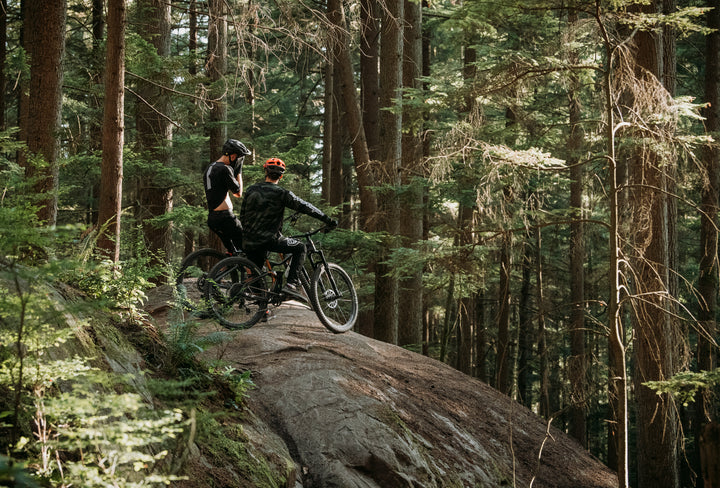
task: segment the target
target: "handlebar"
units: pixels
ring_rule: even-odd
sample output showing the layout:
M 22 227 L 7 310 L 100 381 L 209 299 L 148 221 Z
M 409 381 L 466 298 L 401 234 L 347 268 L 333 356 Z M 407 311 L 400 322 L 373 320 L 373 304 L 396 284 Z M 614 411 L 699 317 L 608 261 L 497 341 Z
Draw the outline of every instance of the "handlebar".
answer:
M 325 223 L 323 226 L 311 231 L 301 234 L 289 236 L 289 237 L 297 239 L 308 238 L 320 232 L 329 232 L 334 229 Z M 300 212 L 295 212 L 286 218 L 285 220 L 295 224 L 301 215 L 305 215 Z

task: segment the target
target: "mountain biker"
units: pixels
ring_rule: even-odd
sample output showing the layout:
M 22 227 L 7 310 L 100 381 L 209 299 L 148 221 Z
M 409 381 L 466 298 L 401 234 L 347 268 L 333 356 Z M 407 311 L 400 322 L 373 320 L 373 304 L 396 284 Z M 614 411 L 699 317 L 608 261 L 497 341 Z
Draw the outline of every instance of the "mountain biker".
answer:
M 285 208 L 289 208 L 322 221 L 330 228 L 337 227 L 337 221 L 331 218 L 314 206 L 298 197 L 290 191 L 277 185 L 286 170 L 286 164 L 279 158 L 269 158 L 264 165 L 265 180 L 249 187 L 244 195 L 241 207 L 240 217 L 245 225 L 243 240 L 243 249 L 249 259 L 261 268 L 268 252 L 278 252 L 292 255 L 286 284 L 283 289 L 286 294 L 299 295 L 299 271 L 305 261 L 306 249 L 304 243 L 296 239 L 282 236 L 281 231 Z
M 222 148 L 222 154 L 218 160 L 210 164 L 204 174 L 204 184 L 208 210 L 208 216 L 207 223 L 209 228 L 218 235 L 228 252 L 233 253 L 240 251 L 242 243 L 242 225 L 233 212 L 233 206 L 230 197 L 231 192 L 235 197 L 241 198 L 243 190 L 242 172 L 244 157 L 251 153 L 242 142 L 234 139 L 227 139 Z

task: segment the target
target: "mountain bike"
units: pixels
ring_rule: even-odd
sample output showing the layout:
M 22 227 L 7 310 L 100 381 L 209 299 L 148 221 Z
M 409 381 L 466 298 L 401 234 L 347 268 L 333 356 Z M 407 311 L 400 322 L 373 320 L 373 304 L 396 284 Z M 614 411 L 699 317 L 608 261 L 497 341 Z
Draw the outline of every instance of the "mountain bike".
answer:
M 202 317 L 212 316 L 212 312 L 207 305 L 205 289 L 207 273 L 219 262 L 232 254 L 212 248 L 202 248 L 187 255 L 182 261 L 177 273 L 175 286 L 179 302 L 184 310 Z
M 205 291 L 206 300 L 219 323 L 229 329 L 245 329 L 254 325 L 264 317 L 270 305 L 278 306 L 286 300 L 302 298 L 282 292 L 284 277 L 292 256 L 279 254 L 279 260 L 271 260 L 269 255 L 266 259 L 264 267 L 260 269 L 244 255 L 229 256 L 218 263 L 207 273 Z M 359 306 L 356 290 L 349 275 L 341 266 L 327 261 L 322 250 L 311 237 L 329 229 L 324 226 L 317 229 L 291 237 L 305 241 L 307 250 L 305 265 L 299 272 L 301 285 L 315 313 L 326 328 L 335 333 L 345 332 L 353 328 L 357 319 Z

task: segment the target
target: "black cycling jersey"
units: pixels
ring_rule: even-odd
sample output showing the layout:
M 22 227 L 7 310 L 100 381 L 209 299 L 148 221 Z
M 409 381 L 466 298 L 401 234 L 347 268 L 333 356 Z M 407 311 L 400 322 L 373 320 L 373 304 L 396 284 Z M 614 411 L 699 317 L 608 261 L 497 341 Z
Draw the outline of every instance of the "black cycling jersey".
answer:
M 243 247 L 253 251 L 276 242 L 280 239 L 285 207 L 311 216 L 325 222 L 331 221 L 324 213 L 311 204 L 301 199 L 289 190 L 270 182 L 260 182 L 251 186 L 245 191 L 241 208 L 240 218 L 244 226 Z
M 222 204 L 226 197 L 228 192 L 235 194 L 240 192 L 240 186 L 231 167 L 219 161 L 216 161 L 208 166 L 204 176 L 204 183 L 208 210 L 212 211 Z

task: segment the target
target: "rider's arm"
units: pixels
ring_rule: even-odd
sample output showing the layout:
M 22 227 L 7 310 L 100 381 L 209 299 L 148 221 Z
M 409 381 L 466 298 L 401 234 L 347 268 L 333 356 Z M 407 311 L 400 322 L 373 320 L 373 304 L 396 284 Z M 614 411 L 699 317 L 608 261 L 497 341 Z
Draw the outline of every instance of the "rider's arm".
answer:
M 229 192 L 235 196 L 239 198 L 242 194 L 243 186 L 241 172 L 236 177 L 233 173 L 233 169 L 226 165 L 224 169 L 223 177 L 227 186 Z
M 313 205 L 303 200 L 290 191 L 285 192 L 285 206 L 292 209 L 313 217 L 329 225 L 335 225 L 335 221 Z
M 239 199 L 242 195 L 243 190 L 243 186 L 242 173 L 238 173 L 235 179 L 239 185 L 239 190 L 232 194 Z

